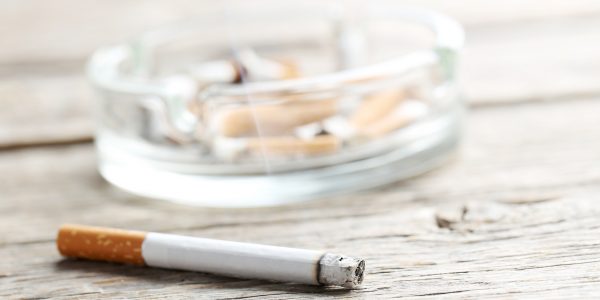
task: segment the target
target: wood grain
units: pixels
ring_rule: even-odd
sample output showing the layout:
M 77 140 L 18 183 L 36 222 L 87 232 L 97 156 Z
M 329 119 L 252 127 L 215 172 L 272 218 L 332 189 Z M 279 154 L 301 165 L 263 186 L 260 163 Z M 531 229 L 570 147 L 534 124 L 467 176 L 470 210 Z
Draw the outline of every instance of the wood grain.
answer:
M 219 13 L 228 8 L 221 5 L 207 6 L 205 2 L 178 0 L 174 3 L 165 1 L 147 1 L 142 4 L 135 1 L 119 1 L 118 5 L 110 1 L 62 1 L 57 4 L 53 2 L 43 16 L 38 13 L 43 9 L 37 1 L 12 1 L 8 9 L 0 10 L 0 18 L 4 27 L 0 26 L 0 33 L 11 47 L 0 47 L 0 99 L 7 109 L 0 110 L 0 149 L 16 148 L 57 143 L 79 143 L 92 140 L 91 108 L 94 98 L 83 74 L 84 61 L 96 47 L 120 41 L 142 30 L 203 13 Z M 426 1 L 420 5 L 445 12 L 461 20 L 466 25 L 468 41 L 463 60 L 462 85 L 469 103 L 476 106 L 589 97 L 600 94 L 597 80 L 600 76 L 600 67 L 596 56 L 600 51 L 600 20 L 600 6 L 597 1 L 553 1 L 538 9 L 522 9 L 537 6 L 537 1 L 511 1 L 512 5 L 483 3 L 479 1 Z M 70 37 L 78 37 L 77 41 L 65 46 Z M 230 7 L 245 6 L 234 1 Z M 111 22 L 104 21 L 110 15 Z M 82 14 L 69 13 L 76 10 Z M 130 18 L 134 11 L 136 18 Z
M 78 75 L 56 77 L 40 76 L 29 78 L 0 80 L 0 102 L 4 106 L 0 113 L 0 150 L 39 145 L 48 145 L 66 143 L 90 142 L 93 130 L 91 112 L 92 100 L 92 93 L 86 82 Z
M 0 34 L 3 38 L 3 44 L 11 47 L 0 47 L 0 65 L 27 66 L 33 65 L 41 67 L 56 63 L 81 62 L 98 46 L 119 42 L 143 30 L 185 18 L 205 14 L 216 14 L 223 13 L 227 10 L 256 10 L 273 4 L 273 0 L 256 0 L 251 2 L 236 0 L 217 3 L 204 0 L 154 0 L 141 2 L 133 0 L 108 0 L 104 1 L 84 0 L 57 0 L 50 3 L 40 3 L 34 0 L 10 0 L 3 3 L 0 12 Z M 487 23 L 501 23 L 588 15 L 600 12 L 600 2 L 592 0 L 563 1 L 559 0 L 546 1 L 541 6 L 538 0 L 514 0 L 490 3 L 474 0 L 448 1 L 440 0 L 410 0 L 403 2 L 408 6 L 419 6 L 441 11 L 454 17 L 469 26 L 476 26 Z M 310 0 L 305 2 L 319 3 L 319 0 Z M 382 2 L 396 2 L 388 0 Z
M 96 174 L 92 149 L 87 145 L 6 152 L 0 155 L 0 174 L 17 174 L 0 182 L 0 189 L 11 196 L 9 200 L 0 202 L 1 254 L 12 259 L 0 261 L 0 287 L 0 296 L 95 298 L 99 297 L 156 298 L 166 296 L 199 298 L 261 297 L 274 298 L 310 298 L 328 294 L 356 298 L 392 295 L 399 297 L 540 297 L 596 294 L 600 268 L 600 251 L 595 250 L 600 229 L 595 218 L 600 208 L 593 204 L 600 193 L 597 185 L 600 180 L 600 132 L 595 129 L 600 101 L 588 100 L 481 109 L 471 114 L 467 138 L 460 155 L 447 166 L 425 176 L 375 191 L 283 207 L 229 210 L 185 207 L 141 199 L 109 187 Z M 364 288 L 352 292 L 224 278 L 194 273 L 149 269 L 81 261 L 61 260 L 52 241 L 59 224 L 64 222 L 75 222 L 317 249 L 321 248 L 365 257 L 369 265 Z
M 122 40 L 146 28 L 205 12 L 221 12 L 226 4 L 249 10 L 259 2 L 230 1 L 218 5 L 192 0 L 160 1 L 80 1 L 58 0 L 48 4 L 30 0 L 9 0 L 0 4 L 0 33 L 3 43 L 0 53 L 0 211 L 0 299 L 94 299 L 103 298 L 156 299 L 167 297 L 187 299 L 228 299 L 237 298 L 298 299 L 332 297 L 355 298 L 520 298 L 597 298 L 600 294 L 599 205 L 600 191 L 600 98 L 598 54 L 600 50 L 600 2 L 593 0 L 562 1 L 512 0 L 499 2 L 479 1 L 410 0 L 405 3 L 441 10 L 459 19 L 467 27 L 468 39 L 462 72 L 464 91 L 472 108 L 462 149 L 446 166 L 417 178 L 372 191 L 280 207 L 249 209 L 193 208 L 135 197 L 108 185 L 97 174 L 91 136 L 93 95 L 81 71 L 87 55 L 98 46 Z M 69 222 L 327 250 L 363 257 L 368 261 L 364 287 L 353 291 L 227 278 L 197 273 L 62 259 L 53 243 L 60 224 Z
M 0 111 L 0 149 L 52 144 L 77 143 L 90 141 L 92 135 L 91 106 L 95 98 L 83 75 L 83 64 L 86 57 L 97 47 L 122 40 L 144 29 L 203 13 L 218 13 L 228 8 L 222 5 L 208 6 L 202 2 L 179 0 L 175 3 L 163 1 L 148 1 L 143 4 L 133 1 L 119 1 L 119 6 L 112 2 L 68 1 L 52 5 L 42 17 L 39 13 L 41 9 L 35 1 L 13 1 L 7 10 L 0 10 L 0 18 L 5 26 L 0 28 L 11 47 L 0 47 L 0 99 L 6 108 Z M 492 5 L 474 1 L 428 1 L 420 5 L 445 12 L 456 17 L 467 26 L 468 43 L 464 55 L 462 73 L 463 88 L 470 104 L 475 106 L 587 97 L 600 94 L 597 84 L 600 72 L 596 57 L 600 49 L 599 13 L 600 7 L 597 1 L 553 2 L 539 9 L 521 9 L 521 5 Z M 524 8 L 537 6 L 536 1 L 525 1 Z M 69 13 L 81 5 L 80 14 Z M 65 42 L 75 37 L 77 41 L 65 46 Z M 230 6 L 242 5 L 234 1 Z M 108 15 L 112 22 L 104 22 Z M 36 23 L 25 22 L 36 18 Z
M 462 74 L 465 90 L 471 104 L 477 106 L 532 101 L 559 100 L 587 97 L 600 94 L 597 78 L 600 78 L 600 64 L 593 56 L 600 51 L 600 30 L 595 29 L 600 25 L 597 15 L 584 17 L 540 20 L 533 22 L 482 25 L 468 28 L 468 43 L 464 53 Z

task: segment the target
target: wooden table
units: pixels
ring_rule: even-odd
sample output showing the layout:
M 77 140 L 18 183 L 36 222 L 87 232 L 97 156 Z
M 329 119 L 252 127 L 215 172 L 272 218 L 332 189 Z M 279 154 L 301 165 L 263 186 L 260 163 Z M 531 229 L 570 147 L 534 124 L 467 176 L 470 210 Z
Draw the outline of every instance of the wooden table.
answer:
M 107 185 L 97 174 L 91 133 L 90 108 L 92 99 L 82 71 L 85 59 L 95 47 L 122 39 L 143 29 L 215 8 L 195 0 L 157 1 L 41 1 L 23 0 L 0 3 L 0 104 L 0 298 L 158 298 L 166 296 L 181 298 L 297 298 L 331 296 L 372 299 L 376 296 L 419 298 L 538 298 L 600 295 L 600 99 L 600 1 L 539 1 L 535 0 L 487 1 L 410 1 L 446 12 L 464 23 L 469 37 L 462 72 L 463 86 L 471 108 L 465 138 L 458 156 L 444 167 L 423 176 L 374 191 L 274 208 L 244 209 L 192 208 L 138 198 Z M 354 291 L 225 278 L 197 273 L 154 269 L 95 262 L 63 260 L 55 250 L 54 239 L 58 226 L 64 221 L 337 251 L 366 258 L 367 272 L 363 288 Z

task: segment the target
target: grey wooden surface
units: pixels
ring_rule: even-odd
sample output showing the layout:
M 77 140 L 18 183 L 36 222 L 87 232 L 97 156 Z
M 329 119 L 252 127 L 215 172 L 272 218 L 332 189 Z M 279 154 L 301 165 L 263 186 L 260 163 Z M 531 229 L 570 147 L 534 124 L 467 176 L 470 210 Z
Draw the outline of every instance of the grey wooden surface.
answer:
M 309 298 L 338 296 L 348 298 L 402 297 L 411 298 L 533 298 L 596 297 L 600 296 L 600 90 L 600 1 L 583 1 L 407 1 L 447 12 L 466 24 L 468 39 L 462 72 L 463 86 L 471 107 L 464 142 L 456 157 L 448 165 L 422 176 L 378 190 L 281 207 L 253 209 L 220 209 L 192 208 L 143 199 L 115 189 L 102 180 L 96 172 L 90 116 L 92 94 L 81 71 L 86 57 L 97 46 L 120 40 L 145 28 L 217 8 L 199 1 L 48 1 L 21 0 L 0 2 L 0 104 L 0 298 L 8 298 L 200 298 Z M 363 257 L 368 261 L 364 287 L 354 291 L 218 277 L 205 274 L 61 259 L 54 246 L 54 237 L 59 224 L 72 222 L 336 251 Z

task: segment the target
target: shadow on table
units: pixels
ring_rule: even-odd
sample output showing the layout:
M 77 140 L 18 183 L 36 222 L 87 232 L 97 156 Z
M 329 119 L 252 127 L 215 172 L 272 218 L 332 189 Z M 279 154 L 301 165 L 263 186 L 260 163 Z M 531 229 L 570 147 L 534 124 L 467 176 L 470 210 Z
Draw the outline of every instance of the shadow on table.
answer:
M 82 280 L 86 280 L 86 286 L 93 285 L 104 291 L 114 291 L 119 292 L 152 290 L 161 289 L 171 289 L 177 293 L 194 292 L 210 290 L 223 290 L 224 293 L 238 290 L 246 295 L 250 292 L 265 293 L 257 296 L 281 295 L 286 293 L 293 294 L 319 294 L 319 296 L 340 296 L 350 294 L 352 290 L 342 288 L 304 285 L 299 284 L 281 283 L 259 280 L 249 280 L 232 278 L 202 273 L 161 269 L 101 262 L 88 261 L 75 259 L 63 259 L 55 263 L 56 272 L 72 273 L 76 276 L 72 283 L 76 284 Z M 229 296 L 225 294 L 221 296 Z

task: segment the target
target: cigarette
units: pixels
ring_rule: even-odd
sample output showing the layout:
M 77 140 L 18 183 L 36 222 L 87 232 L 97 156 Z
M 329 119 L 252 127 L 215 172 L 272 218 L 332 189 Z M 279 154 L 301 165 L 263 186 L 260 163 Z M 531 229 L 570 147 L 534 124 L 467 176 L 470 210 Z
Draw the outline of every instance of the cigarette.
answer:
M 364 260 L 341 255 L 318 251 L 236 242 L 191 237 L 176 235 L 67 224 L 60 227 L 56 243 L 61 256 L 162 268 L 203 272 L 241 278 L 256 279 L 317 285 L 330 285 L 354 288 L 362 283 L 365 266 Z
M 357 130 L 351 125 L 347 119 L 341 116 L 335 116 L 322 121 L 322 131 L 326 132 L 335 136 L 345 141 L 353 139 L 357 134 Z
M 333 99 L 326 100 L 306 101 L 292 101 L 284 104 L 252 105 L 231 109 L 227 109 L 217 114 L 213 125 L 218 134 L 228 137 L 236 137 L 252 135 L 279 135 L 292 132 L 295 127 L 321 120 L 334 115 L 337 111 L 337 101 Z
M 244 49 L 239 52 L 238 58 L 241 64 L 247 72 L 242 74 L 244 81 L 262 81 L 288 79 L 298 77 L 300 73 L 295 63 L 290 60 L 280 60 L 263 58 L 254 51 L 250 49 Z
M 414 100 L 406 100 L 391 112 L 386 115 L 379 120 L 371 123 L 359 129 L 358 134 L 365 137 L 374 138 L 380 137 L 397 129 L 404 127 L 418 119 L 425 116 L 429 112 L 429 108 L 422 101 Z
M 259 57 L 254 51 L 248 50 L 244 50 L 240 55 L 239 60 L 218 60 L 206 62 L 187 69 L 187 73 L 194 79 L 202 84 L 209 83 L 240 83 L 243 81 L 258 81 L 287 79 L 299 77 L 300 73 L 296 65 L 293 61 L 284 59 L 270 59 Z
M 378 120 L 394 109 L 404 98 L 404 93 L 400 90 L 391 90 L 389 91 L 381 92 L 370 96 L 363 100 L 352 115 L 350 116 L 349 121 L 350 125 L 356 128 L 361 128 L 366 126 L 373 122 Z
M 337 151 L 340 146 L 340 142 L 338 138 L 330 135 L 320 135 L 307 140 L 294 137 L 275 137 L 253 138 L 246 140 L 248 150 L 253 153 L 261 153 L 281 155 L 302 154 L 310 155 L 330 153 Z
M 234 160 L 245 154 L 256 155 L 298 156 L 296 155 L 315 155 L 332 153 L 338 151 L 341 146 L 341 140 L 337 137 L 330 135 L 320 135 L 307 139 L 303 139 L 291 136 L 287 137 L 263 137 L 241 138 L 233 139 L 227 138 L 215 140 L 215 155 L 226 160 Z
M 322 121 L 319 125 L 322 131 L 336 136 L 345 141 L 367 137 L 371 138 L 379 136 L 392 129 L 401 127 L 408 119 L 401 117 L 390 117 L 389 115 L 400 107 L 405 100 L 405 95 L 403 91 L 399 90 L 389 90 L 371 95 L 362 100 L 354 110 L 354 112 L 347 118 L 339 116 L 333 116 Z M 313 132 L 317 131 L 313 129 Z
M 336 116 L 330 117 L 321 121 L 312 123 L 302 126 L 296 128 L 294 132 L 295 136 L 305 140 L 311 139 L 317 137 L 317 136 L 330 135 L 335 137 L 342 141 L 350 140 L 356 136 L 357 132 L 349 123 L 347 119 L 337 114 Z
M 188 68 L 188 72 L 192 78 L 201 83 L 237 83 L 241 82 L 244 71 L 242 65 L 232 60 L 217 60 L 207 62 Z
M 392 90 L 375 94 L 369 97 L 359 104 L 354 113 L 348 118 L 344 118 L 340 116 L 335 116 L 324 119 L 317 123 L 310 124 L 296 128 L 296 134 L 307 139 L 324 132 L 343 141 L 360 141 L 366 138 L 371 139 L 380 137 L 405 126 L 426 115 L 429 111 L 429 107 L 421 101 L 410 99 L 405 99 L 405 93 L 399 90 Z

